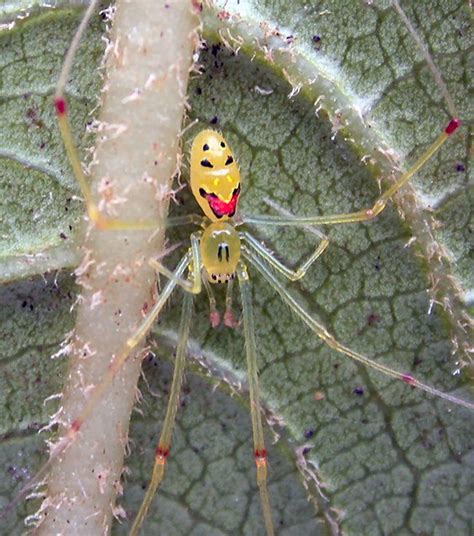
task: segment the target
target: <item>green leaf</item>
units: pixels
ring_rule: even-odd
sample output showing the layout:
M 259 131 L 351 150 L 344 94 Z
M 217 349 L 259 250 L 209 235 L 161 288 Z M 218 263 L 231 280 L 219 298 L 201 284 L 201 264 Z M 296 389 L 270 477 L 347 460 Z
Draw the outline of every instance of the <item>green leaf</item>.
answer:
M 75 241 L 78 225 L 83 209 L 76 184 L 63 149 L 52 107 L 52 99 L 60 66 L 77 23 L 77 11 L 47 11 L 17 24 L 11 31 L 0 34 L 1 96 L 0 196 L 0 281 L 7 281 L 55 269 L 77 265 L 79 258 Z M 78 55 L 76 64 L 80 70 L 77 83 L 73 81 L 69 88 L 73 123 L 79 127 L 78 143 L 83 150 L 94 142 L 85 134 L 85 126 L 91 121 L 90 111 L 96 104 L 101 81 L 92 67 L 97 65 L 103 53 L 103 44 L 95 38 L 85 42 Z M 96 23 L 91 32 L 97 34 L 100 26 Z
M 188 141 L 199 130 L 210 125 L 222 130 L 240 163 L 243 180 L 242 213 L 273 213 L 267 199 L 296 214 L 323 214 L 368 208 L 379 193 L 376 173 L 408 167 L 449 122 L 446 106 L 412 39 L 391 6 L 353 2 L 320 4 L 272 0 L 265 2 L 223 2 L 219 23 L 213 15 L 206 15 L 207 50 L 202 51 L 203 74 L 194 78 L 190 88 L 192 116 L 201 121 L 186 134 Z M 453 534 L 468 535 L 473 522 L 472 413 L 354 364 L 319 341 L 294 316 L 259 276 L 251 269 L 263 399 L 268 420 L 271 501 L 278 534 Z M 75 321 L 69 311 L 76 290 L 68 269 L 77 262 L 75 233 L 83 208 L 56 129 L 50 101 L 64 53 L 81 15 L 77 11 L 40 12 L 0 36 L 1 87 L 0 276 L 10 282 L 0 290 L 0 338 L 2 361 L 1 499 L 8 502 L 37 467 L 42 444 L 36 433 L 54 410 L 54 401 L 43 407 L 44 398 L 59 392 L 64 363 L 49 359 Z M 466 342 L 457 322 L 463 320 L 474 282 L 469 252 L 472 199 L 468 184 L 468 127 L 464 126 L 413 180 L 411 188 L 373 222 L 326 228 L 332 245 L 301 282 L 290 285 L 292 293 L 345 344 L 397 370 L 409 371 L 431 385 L 466 399 L 472 396 L 460 377 L 452 375 L 462 354 L 453 355 L 454 346 Z M 261 534 L 263 527 L 255 481 L 242 329 L 210 328 L 205 294 L 197 298 L 190 350 L 192 361 L 183 396 L 167 478 L 154 503 L 143 532 L 149 534 Z M 130 468 L 120 505 L 133 517 L 150 475 L 154 449 L 163 416 L 179 314 L 179 291 L 153 335 L 160 344 L 145 366 L 148 384 L 140 386 L 145 398 L 132 422 Z M 466 68 L 469 50 L 468 13 L 463 2 L 418 2 L 408 15 L 433 54 L 465 123 L 472 117 Z M 96 19 L 80 50 L 69 89 L 73 127 L 82 150 L 93 142 L 83 133 L 100 87 L 101 23 Z M 295 267 L 319 242 L 308 230 L 251 229 L 284 261 Z M 21 518 L 31 505 L 0 521 L 1 533 L 21 533 Z M 187 189 L 177 194 L 183 205 L 171 207 L 175 215 L 198 210 Z M 25 281 L 23 277 L 66 267 L 56 282 L 54 275 Z M 188 228 L 169 234 L 170 243 L 188 240 Z M 235 55 L 215 39 L 220 35 L 241 52 Z M 448 309 L 430 303 L 432 285 L 439 289 L 436 299 Z M 323 110 L 316 116 L 314 103 L 323 93 Z M 127 533 L 127 523 L 113 527 L 114 534 Z M 299 96 L 287 97 L 302 82 Z M 372 160 L 368 166 L 360 158 L 368 153 Z M 226 16 L 239 11 L 241 19 Z M 274 445 L 272 432 L 281 436 Z

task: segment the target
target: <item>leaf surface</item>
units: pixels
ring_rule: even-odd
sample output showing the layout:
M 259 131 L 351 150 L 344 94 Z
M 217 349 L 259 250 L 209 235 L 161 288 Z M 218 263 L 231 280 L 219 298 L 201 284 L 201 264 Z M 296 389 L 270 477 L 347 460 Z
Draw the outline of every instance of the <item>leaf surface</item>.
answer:
M 269 0 L 265 2 L 228 3 L 206 19 L 207 50 L 201 51 L 202 74 L 195 77 L 189 90 L 193 118 L 200 120 L 186 135 L 185 153 L 195 132 L 210 125 L 223 131 L 239 162 L 243 179 L 242 213 L 275 213 L 268 200 L 295 214 L 325 214 L 369 207 L 378 194 L 377 173 L 406 168 L 442 130 L 449 119 L 439 90 L 394 10 L 384 4 L 312 3 Z M 263 399 L 269 426 L 270 492 L 279 535 L 313 534 L 470 534 L 473 505 L 472 414 L 351 363 L 325 345 L 302 325 L 260 277 L 251 268 Z M 79 261 L 77 228 L 83 210 L 56 128 L 50 102 L 61 61 L 81 13 L 60 9 L 40 12 L 0 36 L 1 88 L 0 277 L 9 283 L 0 288 L 2 364 L 2 499 L 9 500 L 38 464 L 42 444 L 36 433 L 54 410 L 54 402 L 43 407 L 44 398 L 59 392 L 64 363 L 48 359 L 75 321 L 69 311 L 76 290 L 69 269 Z M 331 247 L 300 282 L 289 286 L 293 295 L 344 343 L 396 369 L 410 372 L 437 388 L 470 398 L 469 386 L 451 372 L 457 368 L 452 341 L 459 336 L 452 317 L 439 306 L 429 307 L 432 274 L 455 282 L 442 287 L 443 296 L 461 316 L 472 295 L 472 264 L 469 260 L 473 201 L 468 186 L 468 127 L 463 127 L 414 179 L 411 189 L 371 223 L 327 227 Z M 190 350 L 192 361 L 184 390 L 168 476 L 146 522 L 144 534 L 186 535 L 261 534 L 263 529 L 254 475 L 242 329 L 210 328 L 205 294 L 197 298 Z M 151 472 L 154 446 L 163 416 L 179 313 L 179 291 L 153 334 L 155 357 L 146 362 L 147 383 L 140 386 L 145 398 L 132 423 L 130 467 L 120 505 L 133 517 Z M 431 50 L 464 121 L 473 116 L 468 97 L 469 16 L 462 2 L 418 2 L 408 15 Z M 100 20 L 95 21 L 78 55 L 69 89 L 73 127 L 82 151 L 93 142 L 84 132 L 101 85 L 97 69 L 102 52 Z M 250 230 L 290 266 L 297 266 L 319 242 L 309 230 L 258 228 Z M 175 215 L 198 210 L 186 189 L 176 194 L 182 205 L 171 207 Z M 16 518 L 1 521 L 2 533 L 21 533 L 22 506 Z M 170 244 L 188 240 L 188 228 L 169 234 Z M 59 279 L 39 277 L 44 271 L 65 268 Z M 236 55 L 223 46 L 222 36 L 236 48 L 241 37 L 241 51 Z M 440 260 L 430 247 L 442 248 L 452 260 Z M 114 534 L 127 533 L 128 523 L 113 527 Z M 316 116 L 314 102 L 322 95 L 323 110 Z M 298 96 L 287 97 L 302 82 Z M 432 226 L 433 215 L 443 224 Z M 279 45 L 273 57 L 268 51 Z

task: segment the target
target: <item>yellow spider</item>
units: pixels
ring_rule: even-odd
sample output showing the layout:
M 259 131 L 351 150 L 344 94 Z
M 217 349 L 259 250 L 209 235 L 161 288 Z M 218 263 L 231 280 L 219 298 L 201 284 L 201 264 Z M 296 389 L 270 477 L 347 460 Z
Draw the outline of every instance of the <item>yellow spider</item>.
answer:
M 267 452 L 264 441 L 258 380 L 257 355 L 250 285 L 247 264 L 252 265 L 303 323 L 333 349 L 364 365 L 442 399 L 474 410 L 474 404 L 443 392 L 419 381 L 413 375 L 392 369 L 342 344 L 322 324 L 312 317 L 281 283 L 279 276 L 295 281 L 304 277 L 309 268 L 327 249 L 329 242 L 325 236 L 309 257 L 296 269 L 289 268 L 247 231 L 239 229 L 246 224 L 284 226 L 330 225 L 369 221 L 381 213 L 391 198 L 420 170 L 459 127 L 461 121 L 453 116 L 445 129 L 409 169 L 369 207 L 354 212 L 311 217 L 273 216 L 238 216 L 238 205 L 241 189 L 241 177 L 236 157 L 222 134 L 213 130 L 202 130 L 194 139 L 191 151 L 191 190 L 204 215 L 181 217 L 171 220 L 171 225 L 196 224 L 199 229 L 190 235 L 190 246 L 174 270 L 169 270 L 160 262 L 151 259 L 150 264 L 168 279 L 156 303 L 110 368 L 108 375 L 92 392 L 86 408 L 72 423 L 62 442 L 55 448 L 54 456 L 58 457 L 74 440 L 102 394 L 106 385 L 111 382 L 131 351 L 144 337 L 177 286 L 185 289 L 173 378 L 166 415 L 157 448 L 154 469 L 148 489 L 131 531 L 136 536 L 144 520 L 151 501 L 164 476 L 166 463 L 170 453 L 172 437 L 181 389 L 191 317 L 193 295 L 200 293 L 203 285 L 209 297 L 211 325 L 217 326 L 220 322 L 212 285 L 221 284 L 227 285 L 225 324 L 232 327 L 235 323 L 232 313 L 232 291 L 234 279 L 238 280 L 241 296 L 250 399 L 250 405 L 257 479 L 267 536 L 273 536 L 275 532 L 267 486 Z M 56 112 L 66 149 L 76 177 L 81 187 L 89 218 L 93 224 L 105 230 L 114 230 L 131 227 L 125 222 L 110 219 L 100 212 L 82 170 L 68 122 L 68 111 L 63 89 L 70 67 L 70 61 L 65 66 L 55 97 Z M 28 485 L 28 489 L 43 476 L 49 466 L 50 461 Z

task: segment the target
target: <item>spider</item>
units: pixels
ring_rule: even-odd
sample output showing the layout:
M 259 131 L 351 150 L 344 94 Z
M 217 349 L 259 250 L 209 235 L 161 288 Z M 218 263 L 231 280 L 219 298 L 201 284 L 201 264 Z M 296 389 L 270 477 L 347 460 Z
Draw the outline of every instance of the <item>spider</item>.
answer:
M 131 341 L 131 346 L 137 345 L 148 329 L 149 324 L 160 312 L 164 302 L 177 284 L 185 290 L 173 381 L 166 415 L 157 449 L 153 474 L 146 494 L 131 531 L 132 536 L 138 534 L 152 499 L 164 476 L 166 462 L 170 452 L 172 435 L 182 381 L 191 315 L 192 295 L 200 293 L 203 284 L 209 296 L 211 322 L 215 326 L 219 324 L 212 284 L 227 284 L 225 323 L 233 326 L 231 310 L 233 278 L 237 277 L 240 287 L 243 318 L 255 460 L 263 513 L 268 536 L 275 535 L 267 486 L 267 451 L 265 447 L 258 382 L 257 355 L 251 294 L 247 264 L 252 264 L 296 315 L 319 337 L 332 348 L 367 366 L 448 401 L 474 409 L 474 405 L 424 384 L 408 373 L 401 373 L 372 360 L 340 343 L 325 327 L 309 314 L 281 283 L 274 272 L 292 281 L 302 279 L 310 267 L 324 252 L 330 242 L 324 237 L 312 254 L 296 269 L 288 268 L 247 231 L 236 231 L 237 225 L 246 223 L 276 225 L 338 224 L 370 220 L 382 212 L 388 201 L 457 129 L 460 123 L 455 117 L 448 124 L 445 130 L 415 164 L 375 201 L 374 206 L 353 213 L 311 217 L 246 216 L 237 222 L 232 219 L 236 213 L 241 187 L 240 173 L 233 153 L 222 135 L 214 130 L 203 130 L 194 139 L 191 151 L 191 189 L 205 216 L 201 224 L 203 231 L 191 234 L 191 247 L 173 272 L 154 260 L 150 261 L 157 272 L 165 275 L 170 280 L 163 290 L 160 304 Z M 189 278 L 181 279 L 187 269 Z
M 399 373 L 367 358 L 336 341 L 323 325 L 310 316 L 280 282 L 270 267 L 282 276 L 294 281 L 302 278 L 310 267 L 325 251 L 330 241 L 324 237 L 313 253 L 295 270 L 288 268 L 247 231 L 236 231 L 243 224 L 303 226 L 310 224 L 339 224 L 370 220 L 384 210 L 387 202 L 431 157 L 457 128 L 459 124 L 458 119 L 451 119 L 445 130 L 411 168 L 369 208 L 349 214 L 304 218 L 276 216 L 253 217 L 249 216 L 235 217 L 240 194 L 240 175 L 236 157 L 221 134 L 212 130 L 204 130 L 195 137 L 191 151 L 191 189 L 205 216 L 201 218 L 191 217 L 170 223 L 197 223 L 201 230 L 191 235 L 191 246 L 174 271 L 169 271 L 161 262 L 150 261 L 153 267 L 168 278 L 159 300 L 143 325 L 129 341 L 129 348 L 133 347 L 141 340 L 177 285 L 184 288 L 185 293 L 173 384 L 166 418 L 157 452 L 156 462 L 151 483 L 131 533 L 136 533 L 142 523 L 151 499 L 163 476 L 165 463 L 168 456 L 182 377 L 192 302 L 192 294 L 199 293 L 203 285 L 209 296 L 211 323 L 217 325 L 219 320 L 212 289 L 215 284 L 227 284 L 227 305 L 224 323 L 234 325 L 231 306 L 233 281 L 236 276 L 240 286 L 249 375 L 250 404 L 254 437 L 254 450 L 257 474 L 267 534 L 274 533 L 266 481 L 267 458 L 262 429 L 256 361 L 256 348 L 247 265 L 251 263 L 299 318 L 331 347 L 366 365 L 444 399 L 472 408 L 472 405 L 421 383 L 410 374 Z M 90 196 L 87 186 L 82 184 L 90 219 L 107 228 L 108 222 L 102 219 Z M 60 123 L 64 124 L 66 109 L 64 98 L 59 94 L 55 100 Z M 78 431 L 84 418 L 82 414 L 70 429 L 74 433 Z M 71 136 L 65 133 L 66 142 Z M 188 277 L 184 278 L 187 269 Z

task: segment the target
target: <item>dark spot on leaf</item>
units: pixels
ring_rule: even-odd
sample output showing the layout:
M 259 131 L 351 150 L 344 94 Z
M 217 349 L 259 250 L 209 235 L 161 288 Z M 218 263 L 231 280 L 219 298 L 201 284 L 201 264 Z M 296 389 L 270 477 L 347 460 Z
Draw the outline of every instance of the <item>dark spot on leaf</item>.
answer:
M 381 317 L 374 313 L 372 313 L 368 315 L 367 319 L 367 323 L 369 326 L 373 326 L 379 323 L 381 319 Z
M 321 38 L 319 35 L 313 35 L 312 39 L 313 45 L 315 50 L 320 50 L 322 45 Z
M 376 271 L 380 271 L 381 269 L 381 262 L 380 256 L 377 256 L 376 261 L 374 265 L 374 267 Z

